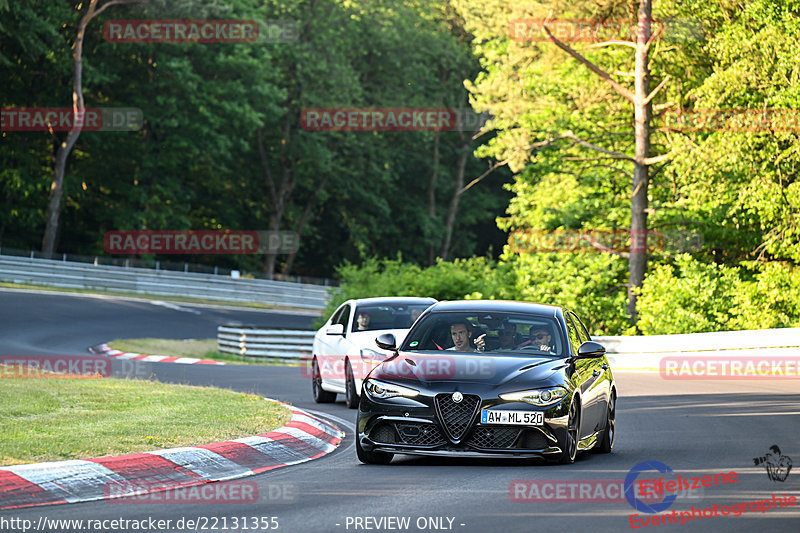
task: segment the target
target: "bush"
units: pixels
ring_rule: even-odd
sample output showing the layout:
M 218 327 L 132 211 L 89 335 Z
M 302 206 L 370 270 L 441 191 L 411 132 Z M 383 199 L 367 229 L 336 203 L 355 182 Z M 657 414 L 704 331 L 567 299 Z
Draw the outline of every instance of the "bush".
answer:
M 440 300 L 458 300 L 485 287 L 487 280 L 494 287 L 504 283 L 490 281 L 501 273 L 503 269 L 498 269 L 493 261 L 482 257 L 465 259 L 457 259 L 451 262 L 439 260 L 435 265 L 426 268 L 396 260 L 370 258 L 361 265 L 346 263 L 337 269 L 337 275 L 341 280 L 341 286 L 333 292 L 332 298 L 325 310 L 323 316 L 315 322 L 315 327 L 320 327 L 337 307 L 346 300 L 356 298 L 395 296 L 407 296 L 430 297 Z
M 607 254 L 583 253 L 535 253 L 537 254 L 505 255 L 501 266 L 512 269 L 513 274 L 504 278 L 515 283 L 501 290 L 502 298 L 564 306 L 576 312 L 592 334 L 620 335 L 629 332 L 626 310 L 627 289 L 625 284 L 627 280 L 627 262 L 618 256 Z
M 618 257 L 601 254 L 531 254 L 523 256 L 509 256 L 499 263 L 481 257 L 438 262 L 433 266 L 425 268 L 395 260 L 368 259 L 363 265 L 344 264 L 337 272 L 343 284 L 335 291 L 323 317 L 317 320 L 316 327 L 320 327 L 340 304 L 348 299 L 385 296 L 417 296 L 432 297 L 439 300 L 482 299 L 498 299 L 527 301 L 568 306 L 578 314 L 592 333 L 621 334 L 627 326 L 625 311 L 625 289 L 626 263 Z
M 337 270 L 343 284 L 336 291 L 323 316 L 318 319 L 316 327 L 320 326 L 340 304 L 348 299 L 387 296 L 420 296 L 446 300 L 471 299 L 503 299 L 562 305 L 576 312 L 593 335 L 633 335 L 636 331 L 629 324 L 626 310 L 627 298 L 627 260 L 608 254 L 506 254 L 497 263 L 483 257 L 439 262 L 426 268 L 396 260 L 369 259 L 362 265 L 345 264 Z M 646 335 L 771 328 L 800 326 L 800 268 L 780 263 L 746 263 L 732 267 L 701 262 L 686 253 L 676 257 L 672 263 L 652 263 L 638 298 L 638 329 Z
M 645 335 L 788 327 L 800 325 L 800 270 L 789 265 L 777 263 L 758 264 L 748 263 L 733 267 L 699 262 L 687 254 L 677 256 L 674 266 L 666 264 L 656 266 L 646 277 L 637 304 L 638 326 Z

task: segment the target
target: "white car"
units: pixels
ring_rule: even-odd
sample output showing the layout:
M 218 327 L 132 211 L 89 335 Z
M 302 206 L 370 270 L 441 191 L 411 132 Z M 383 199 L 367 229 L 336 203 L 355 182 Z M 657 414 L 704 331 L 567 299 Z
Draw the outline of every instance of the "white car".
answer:
M 405 297 L 383 297 L 349 300 L 341 305 L 315 335 L 312 352 L 311 372 L 314 401 L 318 403 L 334 402 L 337 394 L 344 394 L 347 406 L 351 408 L 357 407 L 362 383 L 371 369 L 392 354 L 378 347 L 375 342 L 377 336 L 386 333 L 393 333 L 399 345 L 418 316 L 438 300 L 431 298 Z

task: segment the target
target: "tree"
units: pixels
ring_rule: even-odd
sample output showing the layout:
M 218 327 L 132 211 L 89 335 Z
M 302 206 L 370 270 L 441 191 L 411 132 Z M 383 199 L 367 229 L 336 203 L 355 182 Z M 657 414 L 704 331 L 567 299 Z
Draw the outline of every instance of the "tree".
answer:
M 652 0 L 639 0 L 637 25 L 638 29 L 636 42 L 617 40 L 603 44 L 629 46 L 635 49 L 634 92 L 613 79 L 607 72 L 555 37 L 545 22 L 543 29 L 551 41 L 606 82 L 620 95 L 629 101 L 634 107 L 634 125 L 635 153 L 633 157 L 592 144 L 578 138 L 569 131 L 561 136 L 573 140 L 582 146 L 604 154 L 602 157 L 632 161 L 634 166 L 631 199 L 631 241 L 629 261 L 628 310 L 632 323 L 636 323 L 636 290 L 642 286 L 646 270 L 647 258 L 647 216 L 649 177 L 649 166 L 665 160 L 668 156 L 651 157 L 651 131 L 652 101 L 666 82 L 666 77 L 654 91 L 650 92 L 650 78 L 649 59 L 650 49 L 658 33 L 652 32 Z
M 476 45 L 482 51 L 486 72 L 479 77 L 471 88 L 480 110 L 490 111 L 495 118 L 494 125 L 502 130 L 495 142 L 486 146 L 481 153 L 509 162 L 513 169 L 521 169 L 532 159 L 542 162 L 544 151 L 555 150 L 561 153 L 561 160 L 571 160 L 585 166 L 580 172 L 596 172 L 603 167 L 607 179 L 618 181 L 620 176 L 629 177 L 631 186 L 628 203 L 631 237 L 629 260 L 628 311 L 635 323 L 636 288 L 641 286 L 645 274 L 647 254 L 645 243 L 647 230 L 649 167 L 666 159 L 666 155 L 651 157 L 651 127 L 652 101 L 664 86 L 665 80 L 654 90 L 650 91 L 650 53 L 659 34 L 651 31 L 652 9 L 650 0 L 638 0 L 636 42 L 625 40 L 623 31 L 603 42 L 593 44 L 583 54 L 553 34 L 550 27 L 559 19 L 575 26 L 588 19 L 596 25 L 603 20 L 626 20 L 625 7 L 618 4 L 599 8 L 590 2 L 581 2 L 576 5 L 555 1 L 539 8 L 514 8 L 493 4 L 493 17 L 505 23 L 486 22 L 485 13 L 480 13 L 475 2 L 463 1 L 458 3 L 476 37 Z M 604 51 L 611 46 L 634 50 L 633 89 L 616 79 L 625 76 L 621 66 L 628 60 L 618 49 Z M 547 40 L 584 67 L 596 80 L 592 81 L 546 49 Z M 629 121 L 629 111 L 611 100 L 613 94 L 620 96 L 633 108 L 633 125 Z M 601 218 L 602 212 L 578 214 L 588 219 Z M 548 169 L 555 172 L 569 172 L 564 164 Z M 585 157 L 580 151 L 587 149 L 597 152 L 595 157 Z M 627 134 L 633 138 L 633 154 L 628 151 Z M 619 215 L 611 215 L 603 225 L 616 223 Z M 518 39 L 520 24 L 527 30 L 522 39 Z M 623 164 L 633 164 L 633 173 L 626 171 Z M 549 18 L 548 10 L 555 10 L 559 15 Z M 536 73 L 544 76 L 539 81 L 532 77 Z M 519 86 L 508 91 L 509 85 L 517 82 Z M 609 71 L 602 63 L 609 64 L 615 71 Z M 543 33 L 535 36 L 539 24 Z
M 89 0 L 88 6 L 78 25 L 73 50 L 73 61 L 74 67 L 72 96 L 73 104 L 73 112 L 72 125 L 64 141 L 59 144 L 55 157 L 54 176 L 50 190 L 50 195 L 47 209 L 45 230 L 42 242 L 42 252 L 51 256 L 55 251 L 60 219 L 63 190 L 63 185 L 67 160 L 79 137 L 83 128 L 83 121 L 85 110 L 83 88 L 83 46 L 87 28 L 90 22 L 108 8 L 115 5 L 122 5 L 147 2 L 144 0 L 109 0 L 102 5 L 99 0 Z
M 459 19 L 446 2 L 303 0 L 230 0 L 225 2 L 151 0 L 146 5 L 114 6 L 91 20 L 82 40 L 82 92 L 86 107 L 103 106 L 140 108 L 144 118 L 142 130 L 126 132 L 81 132 L 64 164 L 56 247 L 72 254 L 102 254 L 104 232 L 113 229 L 277 229 L 301 232 L 301 248 L 296 254 L 273 257 L 267 271 L 328 277 L 342 260 L 358 261 L 367 256 L 394 257 L 398 255 L 423 264 L 443 250 L 450 199 L 457 193 L 456 180 L 467 181 L 484 171 L 456 132 L 309 132 L 299 127 L 300 111 L 307 107 L 467 107 L 467 95 L 462 81 L 478 68 Z M 64 81 L 74 77 L 75 66 L 71 48 L 80 20 L 90 4 L 46 1 L 14 4 L 0 25 L 0 68 L 5 81 L 2 99 L 5 106 L 60 106 L 70 93 Z M 66 135 L 37 132 L 4 132 L 0 156 L 0 232 L 5 246 L 39 246 L 46 224 L 45 192 L 50 198 L 55 156 Z M 244 19 L 298 22 L 297 39 L 231 44 L 114 43 L 104 40 L 98 27 L 107 19 Z M 506 238 L 491 222 L 510 196 L 501 186 L 507 175 L 498 174 L 482 182 L 481 194 L 461 194 L 451 225 L 451 238 L 446 255 L 462 256 L 498 249 Z M 253 271 L 265 269 L 264 256 L 184 256 L 179 259 Z M 438 171 L 430 154 L 438 144 Z M 270 173 L 276 195 L 270 194 Z M 161 264 L 174 258 L 160 255 Z

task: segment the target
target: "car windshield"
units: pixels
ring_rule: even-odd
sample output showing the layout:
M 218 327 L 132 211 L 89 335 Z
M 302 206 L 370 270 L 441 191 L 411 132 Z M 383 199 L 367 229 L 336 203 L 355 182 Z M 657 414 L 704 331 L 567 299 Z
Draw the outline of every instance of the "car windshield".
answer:
M 404 303 L 396 304 L 363 304 L 357 306 L 355 317 L 353 321 L 352 331 L 369 331 L 389 329 L 408 329 L 422 312 L 429 307 L 431 303 L 412 304 Z
M 405 351 L 453 351 L 467 353 L 478 353 L 475 341 L 484 335 L 484 353 L 516 355 L 542 355 L 563 356 L 565 344 L 563 332 L 554 318 L 534 314 L 475 312 L 433 312 L 422 319 L 409 333 L 401 347 Z

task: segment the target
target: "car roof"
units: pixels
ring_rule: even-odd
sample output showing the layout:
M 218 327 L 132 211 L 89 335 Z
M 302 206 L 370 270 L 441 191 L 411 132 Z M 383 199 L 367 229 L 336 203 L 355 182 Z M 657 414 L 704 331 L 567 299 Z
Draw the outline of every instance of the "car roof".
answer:
M 525 313 L 543 316 L 558 316 L 560 310 L 562 314 L 566 311 L 563 306 L 543 304 L 527 302 L 500 300 L 460 300 L 458 301 L 447 301 L 439 302 L 428 309 L 428 313 L 443 312 L 506 312 Z
M 434 303 L 438 301 L 428 297 L 373 297 L 371 298 L 355 299 L 350 301 L 356 305 L 365 304 L 411 304 Z

